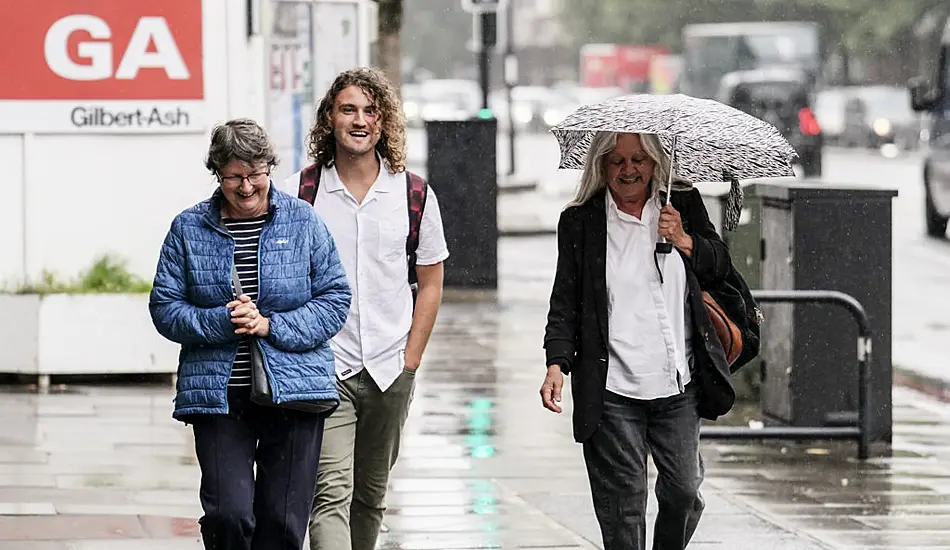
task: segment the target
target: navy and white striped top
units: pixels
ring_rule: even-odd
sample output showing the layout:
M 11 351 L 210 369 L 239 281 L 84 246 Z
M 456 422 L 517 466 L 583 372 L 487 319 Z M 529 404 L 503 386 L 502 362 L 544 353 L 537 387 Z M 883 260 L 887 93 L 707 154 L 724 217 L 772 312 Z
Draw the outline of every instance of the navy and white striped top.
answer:
M 245 219 L 222 219 L 223 223 L 232 236 L 235 242 L 234 261 L 243 293 L 248 296 L 256 304 L 258 296 L 258 255 L 260 235 L 267 215 Z M 249 387 L 251 383 L 251 358 L 248 338 L 244 337 L 239 343 L 228 387 Z

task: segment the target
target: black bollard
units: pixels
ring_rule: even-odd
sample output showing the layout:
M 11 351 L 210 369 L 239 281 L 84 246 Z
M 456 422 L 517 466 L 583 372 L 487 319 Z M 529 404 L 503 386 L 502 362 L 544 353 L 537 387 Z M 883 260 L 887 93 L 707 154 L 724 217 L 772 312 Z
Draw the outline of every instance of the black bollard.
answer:
M 458 121 L 425 121 L 427 141 L 427 180 L 437 194 L 450 256 L 445 265 L 444 286 L 450 288 L 485 290 L 497 290 L 498 272 L 497 173 L 496 148 L 497 123 L 495 119 L 474 119 Z

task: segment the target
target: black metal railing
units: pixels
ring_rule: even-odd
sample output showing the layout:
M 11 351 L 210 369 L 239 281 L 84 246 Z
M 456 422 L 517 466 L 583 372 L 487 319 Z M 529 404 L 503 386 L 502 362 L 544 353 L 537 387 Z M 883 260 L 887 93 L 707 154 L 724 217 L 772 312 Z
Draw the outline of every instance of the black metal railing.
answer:
M 718 426 L 702 426 L 701 439 L 733 439 L 756 440 L 776 439 L 789 440 L 855 440 L 858 446 L 858 458 L 863 460 L 869 457 L 870 419 L 870 396 L 871 332 L 870 324 L 863 306 L 853 297 L 840 291 L 796 290 L 783 291 L 777 290 L 756 290 L 751 292 L 758 303 L 828 303 L 842 306 L 850 312 L 858 327 L 857 357 L 858 369 L 858 408 L 856 421 L 844 426 L 819 426 L 809 427 L 787 426 L 772 426 L 759 428 Z

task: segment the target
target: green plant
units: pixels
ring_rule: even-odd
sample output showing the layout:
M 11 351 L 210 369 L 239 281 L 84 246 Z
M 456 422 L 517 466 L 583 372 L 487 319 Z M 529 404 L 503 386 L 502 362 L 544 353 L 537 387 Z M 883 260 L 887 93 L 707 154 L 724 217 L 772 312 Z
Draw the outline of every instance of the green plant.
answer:
M 30 282 L 20 285 L 13 290 L 13 294 L 34 294 L 43 295 L 68 293 L 73 294 L 114 293 L 145 293 L 151 291 L 151 284 L 147 281 L 130 272 L 127 268 L 124 261 L 109 255 L 105 255 L 96 259 L 89 269 L 81 273 L 79 277 L 73 280 L 61 280 L 54 274 L 45 270 L 38 281 Z

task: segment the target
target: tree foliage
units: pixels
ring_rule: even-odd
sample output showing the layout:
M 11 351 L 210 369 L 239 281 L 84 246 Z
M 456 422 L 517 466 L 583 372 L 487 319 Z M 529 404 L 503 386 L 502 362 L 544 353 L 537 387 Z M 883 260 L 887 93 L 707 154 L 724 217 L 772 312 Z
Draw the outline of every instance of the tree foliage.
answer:
M 441 76 L 448 76 L 457 71 L 458 65 L 472 59 L 472 53 L 465 47 L 472 33 L 472 15 L 463 11 L 459 0 L 374 0 L 378 6 L 378 35 L 376 63 L 394 82 L 401 83 L 404 79 L 402 72 L 402 59 L 406 57 L 413 60 L 420 66 Z
M 376 64 L 387 76 L 397 89 L 401 88 L 402 80 L 401 62 L 402 58 L 401 45 L 401 35 L 403 20 L 403 0 L 374 0 L 377 4 L 378 16 Z
M 463 11 L 459 0 L 405 0 L 406 22 L 402 32 L 403 53 L 419 66 L 442 77 L 448 77 L 457 72 L 460 65 L 472 64 L 473 54 L 465 47 L 472 34 L 472 15 Z

